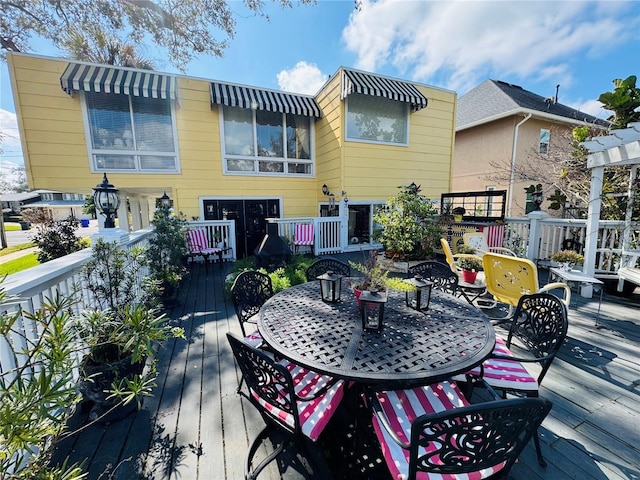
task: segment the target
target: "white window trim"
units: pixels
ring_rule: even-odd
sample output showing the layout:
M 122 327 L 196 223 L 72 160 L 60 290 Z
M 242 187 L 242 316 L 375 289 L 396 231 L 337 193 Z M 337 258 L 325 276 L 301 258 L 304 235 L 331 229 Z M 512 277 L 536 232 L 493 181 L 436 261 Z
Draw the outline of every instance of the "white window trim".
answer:
M 387 142 L 376 140 L 370 140 L 358 138 L 355 138 L 348 136 L 348 112 L 349 96 L 346 96 L 344 104 L 344 133 L 345 141 L 360 143 L 375 144 L 389 146 L 402 146 L 406 147 L 409 146 L 410 130 L 410 104 L 405 102 L 399 102 L 405 104 L 406 130 L 406 135 L 407 141 L 402 143 Z
M 85 92 L 80 92 L 82 114 L 85 133 L 85 138 L 90 168 L 91 173 L 100 173 L 104 172 L 119 173 L 152 174 L 181 174 L 181 167 L 178 136 L 177 133 L 175 101 L 168 99 L 164 100 L 170 102 L 171 120 L 174 143 L 174 155 L 169 155 L 165 152 L 144 151 L 144 152 L 137 151 L 132 154 L 128 151 L 100 149 L 94 151 L 92 143 L 91 131 Z M 174 156 L 176 160 L 175 170 L 156 170 L 146 169 L 144 170 L 139 168 L 139 157 L 136 161 L 136 169 L 97 169 L 94 160 L 94 154 L 119 155 L 132 155 L 136 157 L 148 155 L 165 156 Z M 131 108 L 130 109 L 130 115 L 132 115 Z
M 539 133 L 538 144 L 538 154 L 542 155 L 546 155 L 549 154 L 550 150 L 550 136 L 551 132 L 550 129 L 545 128 L 541 128 Z M 542 132 L 548 132 L 548 142 L 542 142 Z M 542 145 L 546 145 L 546 151 L 542 153 Z
M 251 156 L 226 154 L 224 124 L 223 106 L 218 104 L 219 128 L 221 152 L 222 170 L 224 175 L 241 176 L 278 177 L 303 178 L 315 178 L 315 118 L 309 116 L 310 122 L 310 159 L 292 159 L 281 157 L 262 157 L 257 155 Z M 309 174 L 292 173 L 284 172 L 261 172 L 258 170 L 260 161 L 284 162 L 286 167 L 288 162 L 295 163 L 308 163 L 312 166 Z M 254 171 L 232 171 L 227 169 L 227 159 L 248 160 L 254 162 Z M 257 133 L 256 110 L 252 108 L 252 122 L 254 142 L 257 142 Z M 254 144 L 254 149 L 257 153 L 257 145 Z M 287 144 L 284 137 L 283 145 Z M 283 137 L 287 132 L 283 131 Z

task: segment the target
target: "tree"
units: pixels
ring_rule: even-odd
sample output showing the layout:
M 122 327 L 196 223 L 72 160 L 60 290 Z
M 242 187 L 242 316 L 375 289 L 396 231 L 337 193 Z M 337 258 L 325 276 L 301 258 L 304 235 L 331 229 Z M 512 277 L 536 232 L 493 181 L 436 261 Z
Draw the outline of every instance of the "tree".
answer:
M 636 76 L 631 75 L 624 80 L 620 79 L 613 79 L 614 89 L 612 92 L 606 92 L 601 94 L 598 99 L 602 104 L 604 108 L 614 113 L 608 119 L 612 124 L 612 129 L 617 129 L 626 128 L 629 123 L 640 121 L 640 88 L 636 88 Z
M 24 0 L 0 1 L 0 49 L 4 51 L 28 51 L 30 37 L 39 36 L 52 41 L 54 45 L 64 48 L 63 43 L 68 40 L 68 35 L 72 28 L 86 34 L 96 27 L 109 38 L 116 39 L 123 43 L 138 47 L 150 42 L 168 50 L 169 61 L 182 71 L 196 55 L 206 55 L 223 56 L 229 39 L 234 37 L 235 31 L 236 6 L 227 0 L 192 0 L 184 2 L 175 2 L 171 0 L 140 1 L 134 0 L 95 0 L 83 3 L 80 8 L 75 0 L 40 1 Z M 255 15 L 266 18 L 263 1 L 244 0 L 245 7 Z M 292 0 L 271 0 L 286 8 L 292 7 Z M 302 4 L 312 4 L 315 0 L 298 0 Z

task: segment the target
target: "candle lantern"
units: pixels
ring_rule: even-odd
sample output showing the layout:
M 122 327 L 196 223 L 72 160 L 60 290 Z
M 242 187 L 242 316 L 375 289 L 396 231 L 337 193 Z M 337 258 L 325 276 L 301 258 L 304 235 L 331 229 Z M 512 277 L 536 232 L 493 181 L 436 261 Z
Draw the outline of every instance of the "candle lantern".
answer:
M 404 281 L 415 288 L 406 292 L 406 305 L 411 308 L 421 311 L 427 311 L 429 306 L 432 286 L 433 284 L 419 275 L 413 277 Z
M 381 331 L 384 314 L 384 307 L 387 300 L 386 292 L 378 292 L 374 290 L 370 291 L 363 291 L 360 296 L 362 327 L 364 331 L 372 331 L 378 333 Z
M 343 276 L 335 274 L 333 271 L 328 271 L 317 277 L 320 283 L 321 296 L 322 300 L 328 303 L 335 303 L 340 301 L 342 280 Z

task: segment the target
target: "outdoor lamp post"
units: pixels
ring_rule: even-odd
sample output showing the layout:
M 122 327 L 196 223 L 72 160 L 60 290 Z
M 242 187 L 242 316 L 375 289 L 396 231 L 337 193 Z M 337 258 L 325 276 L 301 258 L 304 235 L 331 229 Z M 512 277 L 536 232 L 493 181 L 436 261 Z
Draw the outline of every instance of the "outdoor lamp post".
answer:
M 324 302 L 331 303 L 335 303 L 339 301 L 341 295 L 342 275 L 337 275 L 332 271 L 329 271 L 317 277 L 320 283 L 321 297 Z
M 374 290 L 370 291 L 363 291 L 361 294 L 359 299 L 361 304 L 361 318 L 363 330 L 379 333 L 381 331 L 384 314 L 384 306 L 387 300 L 386 292 L 380 292 Z
M 166 190 L 160 198 L 160 204 L 163 208 L 168 209 L 171 207 L 171 201 L 170 197 L 166 194 Z
M 430 299 L 432 286 L 432 282 L 423 279 L 419 274 L 413 277 L 404 281 L 414 287 L 414 289 L 410 291 L 406 291 L 406 305 L 409 307 L 419 311 L 424 311 L 428 310 Z
M 115 228 L 115 215 L 120 204 L 120 200 L 118 194 L 118 190 L 111 184 L 109 182 L 105 173 L 104 172 L 103 181 L 95 187 L 93 197 L 95 206 L 106 218 L 104 224 L 104 228 Z
M 535 210 L 540 210 L 541 208 L 540 207 L 543 201 L 543 192 L 540 190 L 535 190 L 532 194 L 532 200 L 535 205 Z

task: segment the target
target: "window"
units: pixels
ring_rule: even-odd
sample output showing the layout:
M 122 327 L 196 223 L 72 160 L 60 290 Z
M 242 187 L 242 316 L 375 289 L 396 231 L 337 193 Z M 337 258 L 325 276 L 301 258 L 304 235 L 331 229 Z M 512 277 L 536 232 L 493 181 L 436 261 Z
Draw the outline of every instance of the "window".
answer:
M 260 110 L 243 109 L 235 107 L 223 106 L 222 114 L 225 172 L 232 174 L 283 175 L 308 176 L 313 174 L 313 163 L 311 155 L 311 117 Z
M 84 92 L 89 132 L 92 167 L 94 171 L 169 172 L 178 172 L 177 148 L 174 134 L 175 130 L 171 101 L 166 99 L 139 97 L 128 95 Z
M 352 94 L 347 97 L 346 133 L 347 139 L 383 143 L 406 145 L 408 141 L 409 104 L 380 97 L 358 94 Z
M 542 154 L 547 154 L 549 150 L 550 134 L 550 130 L 546 129 L 542 129 L 540 130 L 539 139 L 539 153 Z

